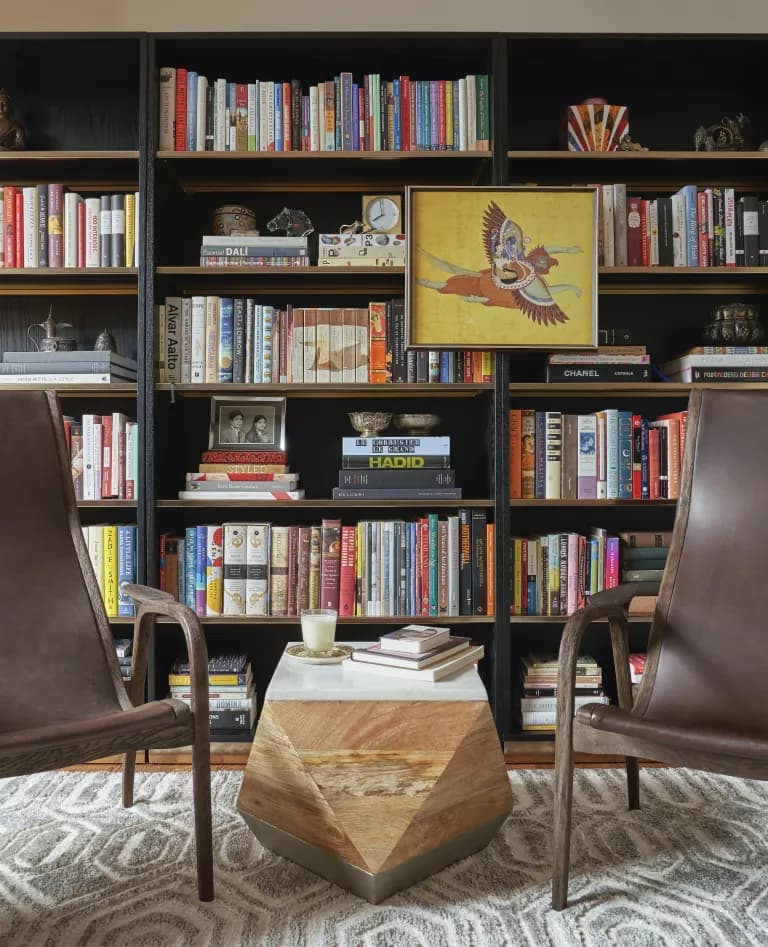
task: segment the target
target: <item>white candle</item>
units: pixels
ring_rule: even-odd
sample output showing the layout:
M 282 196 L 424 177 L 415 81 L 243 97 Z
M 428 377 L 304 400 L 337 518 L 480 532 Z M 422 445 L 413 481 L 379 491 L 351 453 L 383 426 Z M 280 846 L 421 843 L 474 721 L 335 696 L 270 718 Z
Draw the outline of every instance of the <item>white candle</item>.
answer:
M 307 651 L 312 653 L 323 652 L 328 652 L 332 650 L 334 643 L 337 613 L 330 609 L 311 609 L 301 612 L 301 622 L 303 643 Z

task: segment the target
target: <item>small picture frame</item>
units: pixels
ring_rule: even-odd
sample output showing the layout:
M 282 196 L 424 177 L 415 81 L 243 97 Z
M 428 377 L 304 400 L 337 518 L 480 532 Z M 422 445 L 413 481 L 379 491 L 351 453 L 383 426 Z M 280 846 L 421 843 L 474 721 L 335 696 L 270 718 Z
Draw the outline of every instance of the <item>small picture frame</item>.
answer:
M 286 398 L 212 396 L 211 401 L 211 410 L 209 436 L 209 450 L 228 450 L 234 447 L 238 450 L 285 451 L 285 426 Z

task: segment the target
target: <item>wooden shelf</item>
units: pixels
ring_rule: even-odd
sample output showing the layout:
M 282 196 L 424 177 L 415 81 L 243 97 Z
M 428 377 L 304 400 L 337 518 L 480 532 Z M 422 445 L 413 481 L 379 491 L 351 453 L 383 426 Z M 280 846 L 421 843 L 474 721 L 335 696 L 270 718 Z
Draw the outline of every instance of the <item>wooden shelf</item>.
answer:
M 211 151 L 191 151 L 181 152 L 164 150 L 156 152 L 156 157 L 163 160 L 200 161 L 300 161 L 307 162 L 336 160 L 347 161 L 415 160 L 465 160 L 469 159 L 490 160 L 492 156 L 492 151 L 405 151 L 399 150 L 377 151 L 285 151 L 233 152 Z
M 350 626 L 355 625 L 399 625 L 403 624 L 433 622 L 440 625 L 449 624 L 489 624 L 494 622 L 494 616 L 481 615 L 461 616 L 417 616 L 365 616 L 339 617 L 337 620 L 339 624 Z M 300 626 L 299 616 L 207 616 L 200 619 L 204 625 L 239 625 L 248 626 L 255 625 L 266 626 L 273 625 Z M 158 621 L 174 623 L 169 619 L 159 618 Z
M 638 507 L 642 508 L 659 507 L 676 507 L 676 500 L 667 499 L 653 500 L 605 499 L 590 500 L 586 499 L 575 500 L 553 499 L 510 499 L 508 504 L 512 507 L 563 507 Z
M 117 616 L 115 617 L 108 617 L 108 622 L 111 624 L 129 624 L 133 625 L 135 622 L 135 616 Z
M 131 150 L 97 150 L 93 151 L 83 150 L 38 150 L 36 151 L 0 151 L 0 162 L 10 162 L 73 161 L 92 160 L 117 161 L 138 160 L 140 152 Z
M 259 293 L 274 292 L 284 293 L 288 288 L 293 295 L 316 295 L 322 293 L 338 295 L 363 295 L 383 293 L 403 292 L 405 267 L 367 267 L 345 268 L 311 266 L 305 267 L 278 267 L 268 266 L 246 267 L 209 267 L 193 266 L 171 267 L 157 267 L 155 271 L 158 278 L 175 277 L 174 288 L 185 292 L 184 280 L 188 281 L 190 292 L 200 292 L 202 287 L 210 286 L 217 292 L 230 294 L 251 293 L 257 288 Z
M 646 397 L 653 398 L 676 397 L 687 398 L 691 391 L 698 388 L 725 390 L 768 389 L 768 382 L 724 383 L 720 382 L 700 383 L 683 383 L 649 382 L 644 383 L 602 382 L 542 383 L 518 383 L 510 385 L 510 396 L 536 395 L 538 397 L 592 397 L 596 395 L 610 395 L 616 397 Z
M 221 765 L 245 767 L 251 748 L 251 740 L 240 742 L 217 742 L 214 735 L 210 744 L 210 761 L 214 766 Z M 185 747 L 151 749 L 147 752 L 149 764 L 173 766 L 182 765 L 190 765 L 192 760 L 192 746 Z
M 109 498 L 110 499 L 90 500 L 76 500 L 77 508 L 89 509 L 90 508 L 99 508 L 108 509 L 112 508 L 123 509 L 137 509 L 137 500 L 132 500 Z
M 447 397 L 474 397 L 485 392 L 492 391 L 494 386 L 490 383 L 466 384 L 394 384 L 197 384 L 182 384 L 158 383 L 155 387 L 156 391 L 166 391 L 185 397 L 208 397 L 212 394 L 281 394 L 294 397 L 345 398 L 356 395 L 370 397 L 392 398 L 417 396 L 434 398 Z
M 541 624 L 564 625 L 570 616 L 519 615 L 521 616 L 510 616 L 509 619 L 510 624 Z M 635 615 L 630 614 L 627 619 L 631 623 L 650 623 L 653 619 L 653 614 Z M 608 619 L 603 618 L 596 620 L 604 624 Z
M 720 295 L 724 293 L 768 294 L 768 267 L 693 267 L 647 266 L 607 267 L 603 266 L 598 268 L 598 292 L 602 295 Z
M 127 268 L 46 267 L 42 268 L 0 268 L 0 295 L 138 295 L 138 271 L 137 267 Z
M 115 384 L 66 384 L 58 383 L 26 385 L 18 384 L 0 384 L 0 391 L 37 390 L 48 390 L 57 391 L 62 398 L 92 397 L 99 395 L 105 397 L 137 397 L 137 387 L 135 383 Z
M 509 160 L 586 161 L 700 161 L 768 161 L 768 152 L 763 151 L 715 152 L 679 151 L 634 151 L 582 152 L 563 150 L 511 150 L 507 153 Z
M 314 265 L 298 267 L 268 266 L 248 266 L 226 267 L 203 266 L 157 267 L 155 271 L 158 275 L 211 277 L 209 276 L 220 276 L 235 277 L 239 275 L 263 275 L 304 278 L 321 276 L 325 278 L 342 274 L 351 278 L 355 276 L 386 275 L 403 278 L 406 267 L 339 267 Z
M 135 278 L 138 274 L 138 268 L 133 267 L 40 267 L 38 268 L 0 268 L 0 277 L 28 277 L 36 279 L 51 279 L 63 277 L 108 277 L 124 279 Z
M 484 508 L 491 508 L 495 505 L 492 499 L 466 499 L 452 500 L 444 499 L 374 500 L 337 500 L 328 498 L 317 499 L 270 501 L 226 499 L 198 500 L 158 500 L 155 505 L 159 508 L 215 508 L 219 507 L 252 508 L 268 508 L 323 509 L 330 511 L 341 508 L 358 509 L 380 508 L 385 509 L 424 508 L 456 509 L 465 507 Z

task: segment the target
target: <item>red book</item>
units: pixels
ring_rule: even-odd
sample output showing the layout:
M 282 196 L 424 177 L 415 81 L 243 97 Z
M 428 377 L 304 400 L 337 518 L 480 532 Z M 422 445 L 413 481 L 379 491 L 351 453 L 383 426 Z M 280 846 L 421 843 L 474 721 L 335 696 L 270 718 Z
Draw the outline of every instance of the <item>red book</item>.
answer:
M 187 130 L 186 126 L 187 112 L 187 70 L 184 68 L 177 68 L 176 73 L 175 125 L 175 151 L 186 151 L 186 134 Z
M 649 471 L 649 499 L 654 500 L 660 498 L 660 437 L 658 428 L 649 428 L 648 435 Z
M 437 83 L 437 125 L 438 139 L 437 146 L 438 150 L 446 150 L 446 103 L 445 82 L 440 79 Z
M 13 186 L 5 186 L 3 189 L 4 211 L 4 256 L 6 268 L 15 268 L 19 265 L 16 261 L 16 236 L 15 213 L 15 197 L 17 189 Z
M 283 82 L 282 87 L 282 110 L 283 130 L 282 135 L 283 151 L 292 151 L 292 108 L 291 104 L 292 96 L 290 82 Z
M 363 151 L 367 150 L 367 145 L 366 130 L 367 124 L 365 120 L 365 91 L 363 87 L 359 86 L 357 91 L 358 99 L 358 126 L 359 150 Z
M 63 422 L 65 440 L 67 449 L 67 453 L 70 454 L 71 450 L 71 425 L 72 423 L 70 419 L 64 417 Z
M 353 617 L 355 612 L 356 560 L 356 527 L 350 526 L 343 526 L 341 532 L 340 577 L 339 610 L 339 617 Z
M 386 303 L 370 302 L 369 307 L 369 375 L 371 383 L 386 383 L 387 377 L 387 360 L 386 355 L 387 343 L 386 339 L 387 333 L 386 329 L 387 321 Z
M 528 614 L 528 542 L 524 537 L 520 545 L 521 573 L 521 603 L 520 614 L 524 615 Z M 488 585 L 489 590 L 492 585 Z
M 339 602 L 340 560 L 341 548 L 341 519 L 323 519 L 321 526 L 321 551 L 320 590 L 321 600 L 320 607 L 338 610 Z
M 300 614 L 302 610 L 309 608 L 309 582 L 310 560 L 311 527 L 298 527 L 298 536 L 297 577 L 296 587 L 297 591 L 296 611 Z
M 24 268 L 24 225 L 23 202 L 23 190 L 17 187 L 14 194 L 14 220 L 15 242 L 15 251 L 16 267 L 20 268 Z
M 697 218 L 698 240 L 698 256 L 699 266 L 705 267 L 709 267 L 708 212 L 708 202 L 706 190 L 699 190 L 697 194 Z
M 400 105 L 401 127 L 401 150 L 406 151 L 410 150 L 410 136 L 411 132 L 410 119 L 410 78 L 407 76 L 400 76 L 400 87 L 401 101 Z
M 202 453 L 202 463 L 249 464 L 287 464 L 287 454 L 282 451 L 234 450 L 207 450 Z
M 102 418 L 102 473 L 101 498 L 107 498 L 113 496 L 112 489 L 112 465 L 113 461 L 112 454 L 113 420 L 112 415 L 104 415 Z
M 422 578 L 421 585 L 421 616 L 429 616 L 430 589 L 429 550 L 429 522 L 427 517 L 419 519 L 420 550 L 419 565 L 419 569 Z
M 641 208 L 641 199 L 637 197 L 627 197 L 627 266 L 638 266 L 642 265 Z
M 522 441 L 521 437 L 522 419 L 522 409 L 512 409 L 509 414 L 509 438 L 510 460 L 510 499 L 522 499 Z

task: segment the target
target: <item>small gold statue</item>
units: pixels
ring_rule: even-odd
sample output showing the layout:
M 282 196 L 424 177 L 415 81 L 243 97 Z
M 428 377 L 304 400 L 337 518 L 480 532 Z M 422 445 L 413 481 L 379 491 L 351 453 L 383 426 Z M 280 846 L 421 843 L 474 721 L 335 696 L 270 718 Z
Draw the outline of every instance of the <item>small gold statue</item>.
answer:
M 10 110 L 11 98 L 6 90 L 0 88 L 0 151 L 21 150 L 25 149 L 25 133 L 23 127 L 8 115 Z
M 617 150 L 622 151 L 648 151 L 649 149 L 639 143 L 632 141 L 630 135 L 626 133 L 620 141 Z

